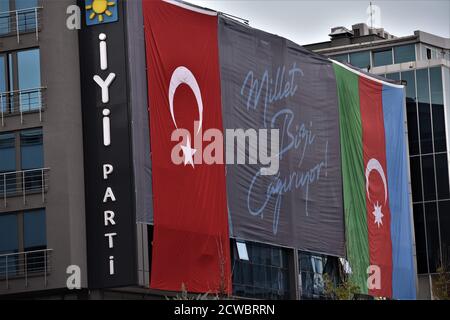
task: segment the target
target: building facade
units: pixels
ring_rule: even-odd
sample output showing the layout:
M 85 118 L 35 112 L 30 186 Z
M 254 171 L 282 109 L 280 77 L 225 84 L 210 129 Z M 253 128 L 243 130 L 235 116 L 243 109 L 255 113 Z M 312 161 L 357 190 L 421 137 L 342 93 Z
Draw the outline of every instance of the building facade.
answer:
M 85 1 L 5 0 L 0 2 L 0 297 L 119 299 L 133 298 L 160 299 L 173 294 L 149 289 L 153 231 L 152 224 L 135 223 L 148 207 L 148 199 L 137 191 L 145 179 L 131 175 L 124 180 L 107 180 L 112 166 L 122 169 L 150 158 L 150 150 L 138 151 L 126 142 L 116 154 L 98 152 L 99 135 L 94 124 L 111 115 L 111 126 L 130 136 L 137 135 L 131 123 L 148 120 L 147 115 L 133 113 L 131 105 L 147 103 L 146 81 L 141 81 L 145 56 L 140 1 L 117 1 L 117 12 L 107 17 L 113 20 L 116 13 L 121 24 L 106 24 L 87 28 L 83 21 L 81 31 L 67 27 L 68 18 L 77 12 L 75 6 L 85 6 Z M 424 298 L 428 297 L 430 279 L 448 249 L 449 238 L 444 229 L 450 230 L 450 219 L 443 213 L 450 212 L 448 168 L 449 137 L 446 128 L 450 86 L 448 41 L 423 33 L 404 39 L 383 39 L 381 35 L 361 36 L 365 43 L 377 37 L 379 53 L 363 53 L 370 48 L 347 42 L 354 38 L 350 30 L 335 30 L 334 36 L 342 51 L 313 45 L 309 48 L 364 68 L 371 65 L 371 72 L 409 81 L 415 86 L 408 85 L 408 122 L 410 134 L 411 167 L 421 174 L 411 174 L 416 228 L 419 281 Z M 260 243 L 230 239 L 234 297 L 241 298 L 291 299 L 324 299 L 324 273 L 336 282 L 345 269 L 345 262 L 337 257 Z M 122 83 L 121 89 L 110 93 L 110 110 L 105 113 L 102 95 L 91 78 L 95 75 L 105 78 L 112 71 Z M 127 277 L 120 284 L 97 281 L 105 273 L 122 272 L 118 269 L 122 254 L 129 254 Z M 100 188 L 107 191 L 112 186 L 119 202 L 115 208 L 104 207 L 95 192 Z M 115 52 L 106 65 L 99 60 L 98 49 L 99 41 L 108 41 L 108 47 Z M 92 216 L 108 212 L 110 220 L 112 209 L 120 218 L 115 225 Z M 76 271 L 80 271 L 80 289 L 70 290 L 68 285 Z M 123 107 L 124 117 L 118 123 L 114 115 L 119 106 Z M 125 154 L 127 163 L 113 163 Z M 124 38 L 109 41 L 111 35 L 119 35 Z M 135 187 L 121 193 L 125 184 Z M 440 49 L 446 49 L 447 55 L 442 58 Z M 350 54 L 348 46 L 358 47 Z M 97 268 L 97 262 L 110 267 Z M 129 200 L 124 206 L 122 194 Z M 392 50 L 394 43 L 402 48 Z M 100 31 L 106 36 L 98 39 Z
M 89 119 L 83 119 L 83 109 L 92 102 L 83 97 L 82 91 L 88 90 L 84 84 L 92 78 L 88 70 L 98 62 L 94 54 L 83 50 L 91 47 L 82 31 L 70 29 L 66 26 L 74 5 L 85 5 L 84 1 L 5 0 L 0 2 L 0 103 L 1 107 L 0 146 L 0 297 L 53 298 L 69 299 L 136 298 L 162 299 L 172 293 L 149 290 L 152 226 L 133 222 L 134 230 L 126 252 L 135 256 L 127 283 L 116 286 L 93 286 L 90 277 L 89 254 L 97 254 L 92 243 L 98 240 L 103 251 L 105 235 L 89 228 L 90 210 L 89 202 L 91 191 L 85 185 L 95 173 L 89 171 L 89 145 L 87 130 Z M 323 298 L 323 274 L 328 273 L 335 279 L 342 269 L 338 258 L 287 248 L 249 242 L 237 244 L 236 239 L 230 239 L 233 276 L 233 295 L 240 298 L 305 299 Z M 143 33 L 140 1 L 120 1 L 118 7 L 119 20 L 125 17 L 126 28 Z M 128 100 L 132 103 L 146 103 L 146 82 L 136 82 L 136 74 L 141 69 L 138 62 L 127 70 L 126 76 L 132 85 Z M 134 60 L 144 62 L 144 44 L 141 39 L 128 36 L 123 52 L 118 57 L 132 56 Z M 141 195 L 129 191 L 130 197 L 134 203 L 125 213 L 127 219 L 135 221 L 142 210 Z M 76 270 L 80 270 L 80 289 L 68 290 L 68 279 Z M 133 114 L 133 121 L 148 121 L 147 117 Z M 109 69 L 117 68 L 118 64 L 110 58 Z M 135 155 L 136 160 L 150 154 Z M 241 256 L 244 245 L 247 258 Z M 113 70 L 119 78 L 121 71 Z M 94 93 L 97 97 L 101 101 L 99 91 Z
M 354 24 L 351 31 L 344 27 L 332 28 L 331 41 L 306 45 L 304 47 L 338 61 L 347 63 L 364 70 L 393 80 L 402 81 L 406 84 L 406 107 L 410 163 L 410 172 L 415 232 L 415 240 L 418 278 L 418 298 L 431 299 L 433 280 L 440 267 L 449 265 L 450 239 L 449 149 L 450 75 L 450 40 L 421 31 L 415 31 L 413 36 L 395 37 L 381 29 L 372 29 L 364 24 Z

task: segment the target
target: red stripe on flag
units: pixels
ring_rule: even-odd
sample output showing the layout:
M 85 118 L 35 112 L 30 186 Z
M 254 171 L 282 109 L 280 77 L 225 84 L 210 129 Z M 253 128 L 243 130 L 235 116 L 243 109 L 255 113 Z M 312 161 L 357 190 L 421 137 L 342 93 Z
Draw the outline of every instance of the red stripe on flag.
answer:
M 151 287 L 156 289 L 180 291 L 183 283 L 189 292 L 217 292 L 223 290 L 231 293 L 231 272 L 226 193 L 225 168 L 223 164 L 174 164 L 171 157 L 172 149 L 180 143 L 171 141 L 171 134 L 178 127 L 189 131 L 191 146 L 197 150 L 194 158 L 200 156 L 207 143 L 202 143 L 202 133 L 213 127 L 223 133 L 222 120 L 217 24 L 217 17 L 194 12 L 166 2 L 148 0 L 143 2 L 148 73 L 149 105 L 154 216 L 154 232 L 151 277 Z M 169 87 L 172 81 L 173 89 L 173 111 L 171 113 Z M 194 128 L 194 121 L 202 121 L 201 132 Z M 203 110 L 198 100 L 201 99 Z
M 376 296 L 392 297 L 392 247 L 390 229 L 390 215 L 389 198 L 386 159 L 386 152 L 385 135 L 382 102 L 382 85 L 378 83 L 360 76 L 359 80 L 360 102 L 360 107 L 362 127 L 363 151 L 364 164 L 366 180 L 366 200 L 370 265 L 380 268 L 381 274 L 380 288 L 369 288 L 369 294 Z M 376 281 L 369 281 L 369 283 L 376 285 Z

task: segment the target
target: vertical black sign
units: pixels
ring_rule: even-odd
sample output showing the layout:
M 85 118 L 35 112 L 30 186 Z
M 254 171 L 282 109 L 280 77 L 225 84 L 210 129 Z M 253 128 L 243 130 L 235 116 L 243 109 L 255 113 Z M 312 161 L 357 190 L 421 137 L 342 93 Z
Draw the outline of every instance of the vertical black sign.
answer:
M 82 28 L 79 33 L 80 60 L 83 120 L 85 181 L 88 270 L 88 282 L 90 288 L 100 288 L 133 285 L 137 284 L 136 261 L 135 218 L 133 200 L 133 192 L 129 112 L 127 80 L 127 67 L 124 13 L 124 1 L 115 1 L 119 21 L 106 23 L 106 19 L 90 26 L 86 26 L 86 13 L 89 17 L 92 13 L 86 12 L 85 1 L 78 1 L 82 11 Z

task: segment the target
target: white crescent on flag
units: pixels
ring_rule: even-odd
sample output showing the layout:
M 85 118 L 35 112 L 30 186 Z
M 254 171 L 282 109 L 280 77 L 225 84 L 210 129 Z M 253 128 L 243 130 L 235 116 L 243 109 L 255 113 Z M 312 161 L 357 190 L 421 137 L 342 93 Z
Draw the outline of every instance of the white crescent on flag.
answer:
M 196 99 L 199 115 L 199 126 L 197 131 L 197 135 L 199 133 L 202 127 L 203 113 L 203 105 L 201 93 L 200 88 L 196 79 L 192 72 L 187 68 L 183 66 L 178 66 L 172 74 L 169 87 L 169 104 L 171 116 L 173 121 L 176 128 L 178 128 L 176 122 L 174 114 L 173 105 L 174 96 L 177 89 L 181 84 L 187 84 L 194 94 Z
M 384 193 L 385 197 L 384 202 L 385 204 L 387 201 L 387 186 L 386 177 L 383 168 L 378 160 L 374 158 L 373 158 L 368 161 L 366 168 L 365 174 L 366 182 L 366 190 L 369 200 L 372 200 L 370 199 L 369 188 L 369 177 L 370 173 L 374 170 L 378 172 L 382 179 L 384 186 Z

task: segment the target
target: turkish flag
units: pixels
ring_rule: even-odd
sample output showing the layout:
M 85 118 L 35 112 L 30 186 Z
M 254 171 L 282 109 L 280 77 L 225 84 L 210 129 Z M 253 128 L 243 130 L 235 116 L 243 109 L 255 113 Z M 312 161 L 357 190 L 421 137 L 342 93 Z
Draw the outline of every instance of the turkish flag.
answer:
M 224 164 L 209 164 L 194 162 L 194 158 L 201 161 L 202 151 L 207 143 L 202 144 L 202 133 L 211 128 L 218 129 L 223 134 L 217 27 L 217 15 L 208 11 L 190 10 L 169 2 L 144 0 L 143 5 L 148 75 L 149 107 L 154 215 L 154 232 L 151 277 L 151 288 L 164 290 L 179 291 L 184 283 L 188 292 L 231 292 L 230 247 L 229 243 L 225 172 Z M 172 133 L 176 128 L 184 130 L 183 142 L 171 140 Z M 171 156 L 175 146 L 174 154 L 184 160 L 175 164 Z M 193 129 L 195 120 L 199 122 L 201 127 Z

